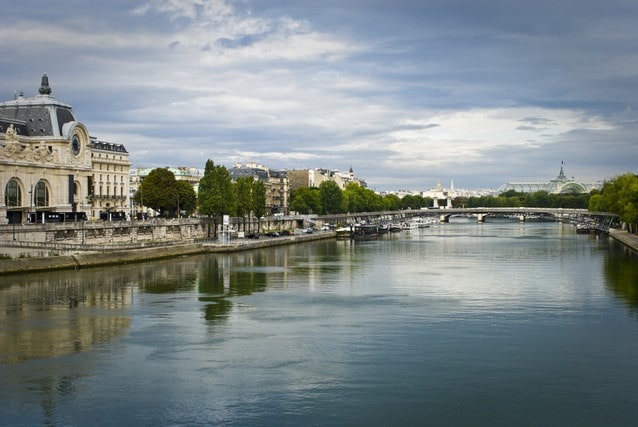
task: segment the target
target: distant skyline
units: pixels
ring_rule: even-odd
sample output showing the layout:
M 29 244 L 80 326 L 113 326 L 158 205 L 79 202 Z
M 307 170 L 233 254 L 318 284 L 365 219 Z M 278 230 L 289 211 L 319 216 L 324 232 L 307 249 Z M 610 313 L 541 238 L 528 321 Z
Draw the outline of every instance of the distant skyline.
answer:
M 72 106 L 79 120 L 99 139 L 125 144 L 134 167 L 188 166 L 203 168 L 207 159 L 229 166 L 237 162 L 257 162 L 274 169 L 326 168 L 346 171 L 350 168 L 374 190 L 423 190 L 452 182 L 458 188 L 496 188 L 508 181 L 546 181 L 556 176 L 563 161 L 566 174 L 584 182 L 604 180 L 623 173 L 638 171 L 638 2 L 627 0 L 502 1 L 442 0 L 378 0 L 320 1 L 248 0 L 228 1 L 114 0 L 109 2 L 60 0 L 53 3 L 27 0 L 3 4 L 3 25 L 0 29 L 0 101 L 10 100 L 21 90 L 28 97 L 36 95 L 42 73 L 47 73 L 55 98 Z

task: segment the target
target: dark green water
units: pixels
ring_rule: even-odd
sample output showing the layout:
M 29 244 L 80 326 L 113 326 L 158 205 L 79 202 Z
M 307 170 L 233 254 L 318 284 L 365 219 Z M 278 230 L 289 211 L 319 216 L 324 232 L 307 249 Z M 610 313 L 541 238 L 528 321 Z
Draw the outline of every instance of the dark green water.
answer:
M 561 425 L 633 425 L 638 417 L 638 257 L 614 241 L 574 233 L 571 226 L 549 223 L 496 222 L 481 224 L 459 220 L 446 225 L 395 234 L 373 242 L 327 241 L 225 255 L 193 257 L 121 267 L 0 277 L 0 425 Z

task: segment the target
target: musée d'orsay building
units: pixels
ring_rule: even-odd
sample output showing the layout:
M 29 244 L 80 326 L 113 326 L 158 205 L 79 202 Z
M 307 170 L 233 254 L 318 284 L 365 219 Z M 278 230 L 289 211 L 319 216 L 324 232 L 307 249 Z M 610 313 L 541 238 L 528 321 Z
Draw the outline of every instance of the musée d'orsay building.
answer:
M 87 126 L 77 120 L 71 106 L 60 102 L 52 94 L 46 73 L 42 78 L 38 96 L 27 98 L 21 94 L 12 100 L 0 103 L 0 223 L 55 222 L 100 218 L 108 214 L 124 216 L 129 208 L 129 185 L 130 167 L 129 154 L 123 145 L 100 141 L 90 136 Z

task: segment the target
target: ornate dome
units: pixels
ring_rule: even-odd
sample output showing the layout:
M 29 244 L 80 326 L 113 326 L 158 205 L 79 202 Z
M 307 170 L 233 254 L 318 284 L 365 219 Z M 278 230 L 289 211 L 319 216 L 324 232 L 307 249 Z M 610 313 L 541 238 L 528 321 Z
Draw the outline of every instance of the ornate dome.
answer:
M 0 103 L 0 132 L 5 132 L 9 125 L 13 124 L 18 135 L 24 136 L 43 137 L 64 138 L 63 126 L 67 123 L 76 121 L 71 106 L 58 101 L 51 94 L 52 90 L 49 85 L 48 76 L 43 74 L 38 95 L 30 98 L 25 98 L 22 93 L 13 100 Z

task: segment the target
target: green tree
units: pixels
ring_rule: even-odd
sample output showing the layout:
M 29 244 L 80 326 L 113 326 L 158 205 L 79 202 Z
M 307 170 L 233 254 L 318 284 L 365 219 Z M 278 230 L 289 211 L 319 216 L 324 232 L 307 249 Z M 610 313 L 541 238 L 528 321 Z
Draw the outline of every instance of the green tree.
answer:
M 195 191 L 192 185 L 186 181 L 182 181 L 178 180 L 176 184 L 177 184 L 177 200 L 178 204 L 177 209 L 178 210 L 177 215 L 181 217 L 182 211 L 188 216 L 192 214 L 196 209 L 197 207 L 197 196 Z
M 588 210 L 596 212 L 599 212 L 604 210 L 603 206 L 603 198 L 602 194 L 596 193 L 598 194 L 592 194 L 589 201 Z
M 252 196 L 253 197 L 252 204 L 253 213 L 258 219 L 258 233 L 260 230 L 261 219 L 266 213 L 266 187 L 264 182 L 258 180 L 253 183 L 253 187 Z
M 209 159 L 206 163 L 204 175 L 200 181 L 199 186 L 199 213 L 213 218 L 214 234 L 216 236 L 218 224 L 223 215 L 233 215 L 235 211 L 235 194 L 230 174 L 225 166 L 214 165 L 213 161 Z
M 384 210 L 392 211 L 399 210 L 400 208 L 400 199 L 397 195 L 393 194 L 388 194 L 383 197 Z
M 428 207 L 433 206 L 433 199 L 429 198 L 425 198 L 419 195 L 405 195 L 401 200 L 401 206 L 400 204 L 401 209 L 419 209 L 423 207 Z
M 161 216 L 168 216 L 177 209 L 177 204 L 178 184 L 173 173 L 165 168 L 155 168 L 140 183 L 139 188 L 134 197 L 134 200 L 141 205 L 147 206 L 159 212 Z
M 590 198 L 590 208 L 594 207 L 601 211 L 606 211 L 614 213 L 618 215 L 621 221 L 627 224 L 629 231 L 634 232 L 638 223 L 638 176 L 631 173 L 626 173 L 615 178 L 605 183 L 600 194 L 601 198 L 595 197 L 593 203 Z
M 236 215 L 241 218 L 245 230 L 246 221 L 253 210 L 253 187 L 255 180 L 251 175 L 250 177 L 238 177 L 235 183 L 235 190 L 237 198 L 236 203 Z
M 320 201 L 322 210 L 321 214 L 330 214 L 342 212 L 341 206 L 343 198 L 342 191 L 334 181 L 323 181 L 319 187 Z
M 349 212 L 375 212 L 384 210 L 384 202 L 382 197 L 371 190 L 362 186 L 357 183 L 350 182 L 342 192 L 342 204 L 345 210 Z
M 321 213 L 323 210 L 321 206 L 319 188 L 301 187 L 294 191 L 291 195 L 290 209 L 302 214 Z
M 528 196 L 528 202 L 525 206 L 531 207 L 548 208 L 550 205 L 550 196 L 548 192 L 543 190 L 535 192 Z

